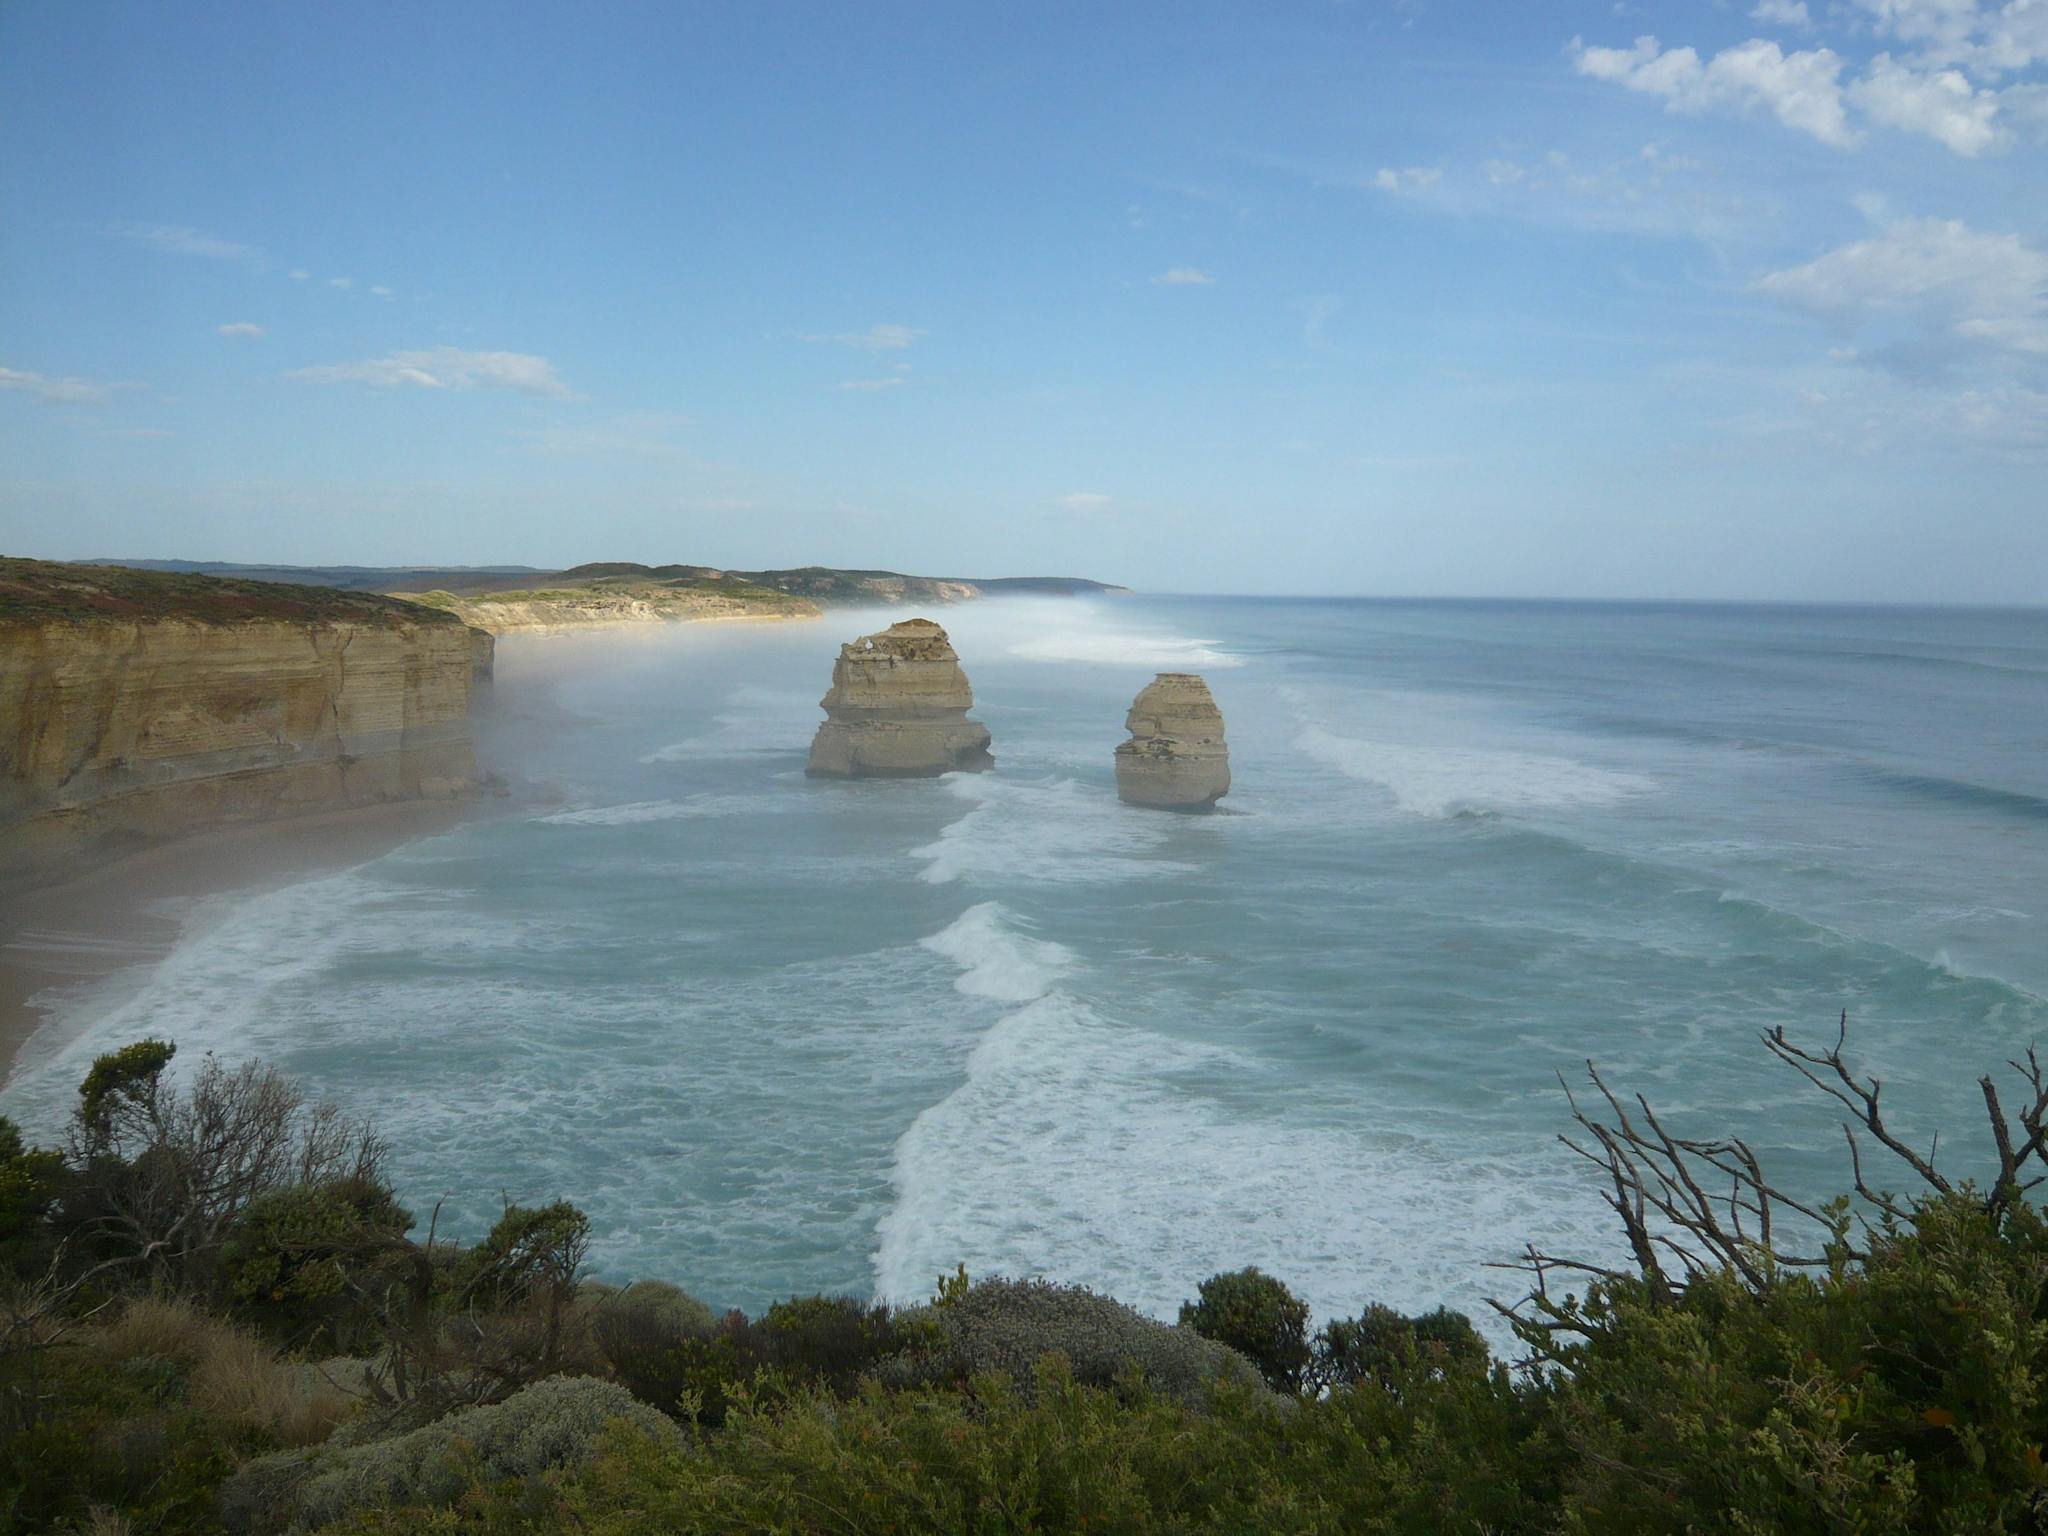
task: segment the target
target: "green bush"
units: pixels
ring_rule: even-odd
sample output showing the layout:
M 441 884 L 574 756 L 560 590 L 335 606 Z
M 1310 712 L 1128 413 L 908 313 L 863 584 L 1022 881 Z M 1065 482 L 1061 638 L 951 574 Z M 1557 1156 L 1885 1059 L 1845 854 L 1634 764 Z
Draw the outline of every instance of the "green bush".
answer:
M 1393 1392 L 1420 1377 L 1439 1378 L 1486 1373 L 1490 1358 L 1486 1344 L 1466 1315 L 1441 1308 L 1412 1317 L 1373 1304 L 1356 1319 L 1331 1321 L 1315 1337 L 1309 1379 L 1316 1388 L 1350 1387 L 1367 1381 Z
M 222 1253 L 221 1282 L 231 1304 L 267 1331 L 298 1347 L 326 1346 L 343 1353 L 366 1344 L 374 1335 L 384 1311 L 380 1301 L 396 1282 L 389 1278 L 390 1259 L 414 1220 L 383 1183 L 350 1179 L 288 1186 L 254 1200 L 230 1231 Z
M 1214 1276 L 1200 1283 L 1197 1301 L 1182 1303 L 1179 1325 L 1238 1351 L 1257 1367 L 1269 1388 L 1294 1394 L 1303 1388 L 1312 1356 L 1308 1338 L 1309 1309 L 1283 1282 L 1253 1267 Z
M 1259 1372 L 1244 1356 L 1189 1329 L 1164 1324 L 1110 1298 L 1077 1286 L 993 1278 L 979 1281 L 943 1305 L 912 1309 L 899 1316 L 899 1326 L 928 1332 L 928 1342 L 895 1363 L 885 1377 L 897 1383 L 944 1382 L 959 1384 L 985 1372 L 1004 1375 L 1027 1397 L 1034 1389 L 1039 1361 L 1050 1352 L 1065 1355 L 1075 1380 L 1090 1387 L 1110 1387 L 1139 1372 L 1153 1391 L 1198 1406 L 1218 1383 L 1260 1384 Z
M 459 1411 L 409 1433 L 368 1443 L 278 1454 L 249 1463 L 223 1486 L 219 1508 L 230 1529 L 254 1532 L 302 1529 L 331 1522 L 357 1510 L 386 1505 L 430 1506 L 452 1502 L 469 1486 L 534 1475 L 589 1460 L 610 1425 L 629 1424 L 654 1445 L 679 1444 L 675 1427 L 615 1384 L 587 1378 L 557 1377 L 535 1384 L 501 1403 Z

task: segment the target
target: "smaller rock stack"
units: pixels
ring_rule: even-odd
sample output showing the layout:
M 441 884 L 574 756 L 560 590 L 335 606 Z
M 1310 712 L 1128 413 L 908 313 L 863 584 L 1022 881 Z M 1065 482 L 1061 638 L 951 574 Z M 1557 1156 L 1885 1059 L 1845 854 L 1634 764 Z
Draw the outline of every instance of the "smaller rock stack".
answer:
M 1230 774 L 1223 718 L 1204 679 L 1197 674 L 1163 673 L 1138 693 L 1126 718 L 1132 738 L 1116 747 L 1115 766 L 1120 799 L 1132 805 L 1187 811 L 1207 810 L 1230 789 Z
M 929 619 L 911 619 L 842 646 L 834 668 L 832 686 L 821 702 L 828 716 L 814 737 L 806 773 L 816 777 L 930 777 L 953 771 L 983 771 L 993 767 L 988 728 L 965 717 L 973 702 L 971 688 L 944 630 Z

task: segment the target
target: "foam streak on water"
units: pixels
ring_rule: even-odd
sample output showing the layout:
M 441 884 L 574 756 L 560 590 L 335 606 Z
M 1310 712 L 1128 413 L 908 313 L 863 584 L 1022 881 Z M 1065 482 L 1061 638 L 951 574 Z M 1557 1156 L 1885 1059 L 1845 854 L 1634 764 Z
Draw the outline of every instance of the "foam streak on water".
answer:
M 914 1298 L 952 1266 L 1084 1280 L 1168 1315 L 1212 1271 L 1256 1262 L 1332 1314 L 1373 1302 L 1480 1309 L 1525 1241 L 1596 1256 L 1614 1251 L 1595 1187 L 1555 1144 L 1569 1114 L 1554 1079 L 1595 1057 L 1620 1088 L 1645 1090 L 1679 1134 L 1743 1134 L 1779 1177 L 1818 1196 L 1847 1178 L 1829 1107 L 1761 1052 L 1760 1029 L 1826 1039 L 1846 1007 L 1859 1060 L 1885 1077 L 1902 1133 L 1966 1167 L 1981 1109 L 1973 1080 L 2048 1032 L 2048 739 L 2039 706 L 2048 624 L 2038 613 L 1132 600 L 963 604 L 943 617 L 995 735 L 995 773 L 863 784 L 806 780 L 804 758 L 837 645 L 904 612 L 563 646 L 506 642 L 490 754 L 518 780 L 514 806 L 350 872 L 213 904 L 133 998 L 33 1047 L 0 1098 L 0 1111 L 54 1136 L 94 1053 L 152 1032 L 178 1040 L 181 1061 L 262 1055 L 385 1128 L 403 1199 L 461 1237 L 481 1233 L 506 1199 L 572 1198 L 592 1215 L 601 1273 L 672 1277 L 723 1307 L 822 1289 Z M 1132 696 L 1160 667 L 1205 671 L 1228 721 L 1235 784 L 1221 816 L 1179 817 L 1120 805 L 1110 758 Z

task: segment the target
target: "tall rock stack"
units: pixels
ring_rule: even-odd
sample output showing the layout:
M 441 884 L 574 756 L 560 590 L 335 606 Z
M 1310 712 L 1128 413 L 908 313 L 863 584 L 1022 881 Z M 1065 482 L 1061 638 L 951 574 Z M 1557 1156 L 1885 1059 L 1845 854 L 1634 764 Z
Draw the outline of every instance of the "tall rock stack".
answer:
M 973 702 L 969 683 L 943 628 L 930 620 L 913 618 L 842 646 L 834 668 L 832 686 L 820 703 L 827 715 L 812 744 L 806 773 L 819 777 L 929 777 L 952 771 L 983 771 L 993 767 L 988 728 L 965 717 Z
M 1114 759 L 1120 799 L 1132 805 L 1187 811 L 1208 810 L 1230 789 L 1230 774 L 1223 718 L 1203 677 L 1194 674 L 1163 673 L 1138 693 L 1126 717 L 1131 739 L 1117 746 Z

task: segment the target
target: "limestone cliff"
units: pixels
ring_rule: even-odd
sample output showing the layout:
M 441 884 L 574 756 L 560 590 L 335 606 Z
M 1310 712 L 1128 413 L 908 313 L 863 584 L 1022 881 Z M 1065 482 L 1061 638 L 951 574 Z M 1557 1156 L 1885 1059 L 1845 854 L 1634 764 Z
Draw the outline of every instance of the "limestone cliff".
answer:
M 829 717 L 817 730 L 806 772 L 819 777 L 923 777 L 959 770 L 980 771 L 993 767 L 988 728 L 965 717 L 973 702 L 971 688 L 943 628 L 927 619 L 911 619 L 842 646 L 834 668 L 832 686 L 820 703 Z
M 1161 673 L 1137 695 L 1126 717 L 1131 738 L 1116 748 L 1115 765 L 1119 796 L 1129 804 L 1166 809 L 1207 810 L 1230 789 L 1230 774 L 1223 718 L 1203 678 L 1196 674 Z
M 0 559 L 0 881 L 58 874 L 93 857 L 211 825 L 391 800 L 464 796 L 480 786 L 469 723 L 472 701 L 489 680 L 493 640 L 449 615 L 376 596 L 191 576 Z
M 685 576 L 579 575 L 575 582 L 460 596 L 444 590 L 393 595 L 453 614 L 467 624 L 493 634 L 542 633 L 660 623 L 819 617 L 820 609 L 808 599 L 760 586 L 711 569 Z

